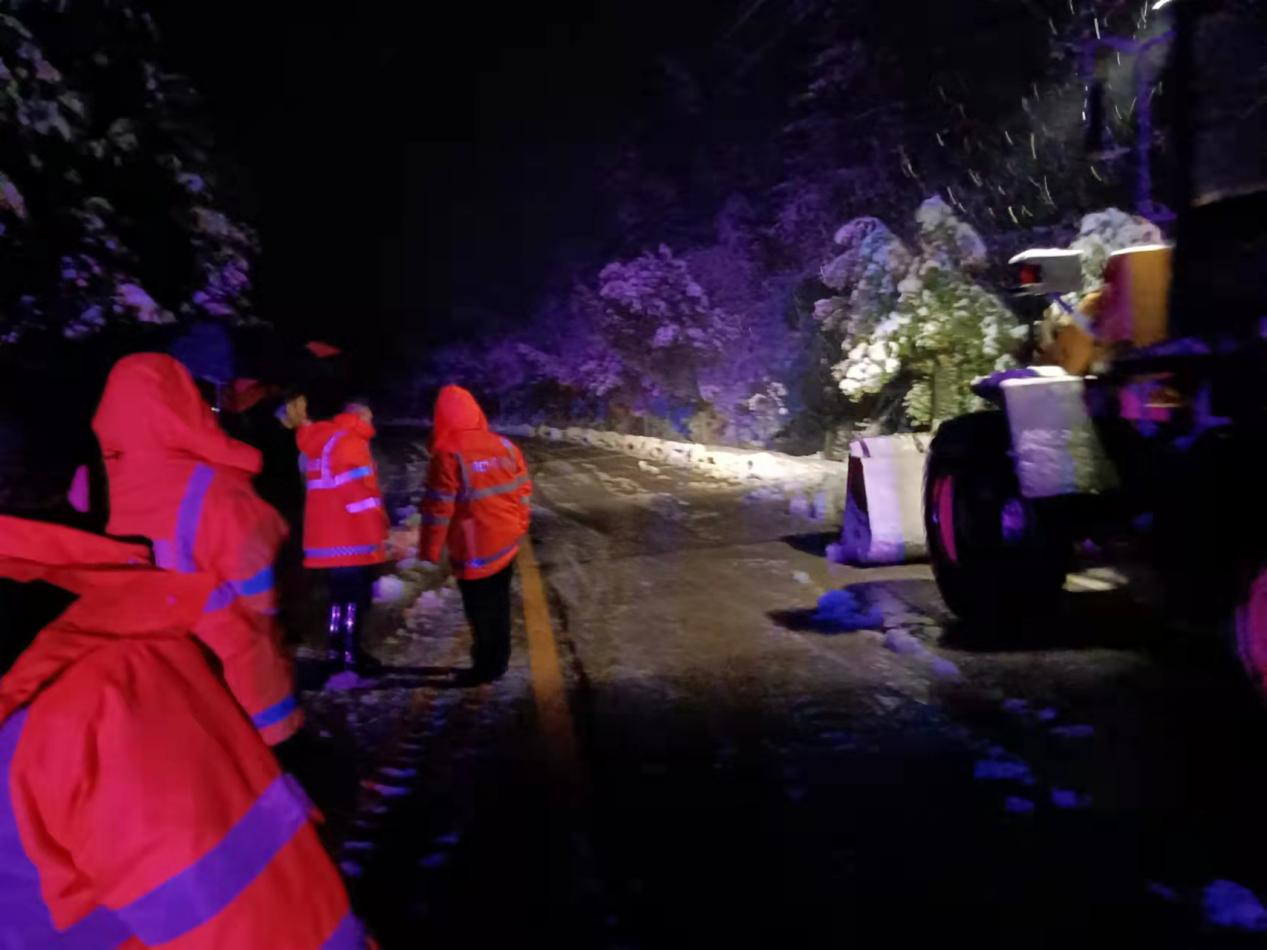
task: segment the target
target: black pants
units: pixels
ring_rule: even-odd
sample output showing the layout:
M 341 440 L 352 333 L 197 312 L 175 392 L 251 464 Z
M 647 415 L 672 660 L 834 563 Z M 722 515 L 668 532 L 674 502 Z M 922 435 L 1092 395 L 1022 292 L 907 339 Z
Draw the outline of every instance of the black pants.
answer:
M 472 668 L 478 674 L 491 677 L 499 676 L 506 671 L 510 657 L 511 609 L 510 591 L 514 568 L 513 563 L 497 574 L 478 580 L 459 580 L 458 585 L 462 596 L 465 612 L 473 633 Z
M 330 604 L 353 604 L 357 607 L 358 622 L 368 614 L 373 602 L 374 568 L 369 566 L 333 567 L 325 570 Z

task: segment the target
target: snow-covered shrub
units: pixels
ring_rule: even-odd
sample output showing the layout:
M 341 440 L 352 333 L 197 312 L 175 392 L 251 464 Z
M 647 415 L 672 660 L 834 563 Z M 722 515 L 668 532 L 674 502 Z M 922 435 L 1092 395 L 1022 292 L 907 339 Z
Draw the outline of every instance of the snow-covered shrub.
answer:
M 788 388 L 781 381 L 766 378 L 758 387 L 740 406 L 731 421 L 730 440 L 740 445 L 766 445 L 787 425 L 790 413 Z
M 814 312 L 827 336 L 839 339 L 843 359 L 833 366 L 833 374 L 846 398 L 855 402 L 879 393 L 894 382 L 905 381 L 904 405 L 909 422 L 921 427 L 973 408 L 975 401 L 967 386 L 973 377 L 1008 366 L 1015 321 L 1000 300 L 975 283 L 967 273 L 986 264 L 985 244 L 971 227 L 959 220 L 939 198 L 931 198 L 916 213 L 920 247 L 913 253 L 882 222 L 867 218 L 855 220 L 837 231 L 836 243 L 847 250 L 823 267 L 822 281 L 842 294 L 819 301 Z
M 862 217 L 849 222 L 837 230 L 833 241 L 843 250 L 821 268 L 820 277 L 823 283 L 841 294 L 816 302 L 814 314 L 825 334 L 843 344 L 846 340 L 862 338 L 870 334 L 896 303 L 899 293 L 898 284 L 914 262 L 914 257 L 908 247 L 882 222 L 872 217 Z
M 1111 253 L 1132 246 L 1159 243 L 1164 239 L 1158 226 L 1144 218 L 1121 211 L 1115 208 L 1108 208 L 1102 211 L 1086 215 L 1082 219 L 1077 237 L 1070 247 L 1081 251 L 1084 283 L 1083 293 L 1096 289 L 1102 285 L 1104 269 Z
M 604 306 L 598 315 L 600 334 L 620 359 L 626 375 L 622 387 L 638 401 L 661 395 L 679 399 L 699 399 L 700 370 L 722 358 L 728 346 L 739 336 L 739 324 L 734 315 L 712 304 L 707 293 L 694 278 L 685 262 L 663 244 L 656 252 L 609 264 L 599 273 L 598 296 Z
M 31 330 L 48 329 L 72 339 L 89 336 L 113 324 L 164 323 L 180 317 L 243 320 L 251 316 L 251 263 L 257 252 L 255 235 L 224 212 L 197 95 L 186 79 L 163 68 L 161 40 L 151 16 L 130 0 L 68 0 L 60 3 L 8 3 L 0 13 L 0 341 L 14 342 Z

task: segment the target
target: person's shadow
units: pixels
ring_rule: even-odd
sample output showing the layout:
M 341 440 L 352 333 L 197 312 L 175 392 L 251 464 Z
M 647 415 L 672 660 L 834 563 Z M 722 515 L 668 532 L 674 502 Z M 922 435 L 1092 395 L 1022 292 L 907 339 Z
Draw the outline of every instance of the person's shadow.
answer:
M 384 666 L 381 670 L 361 678 L 361 683 L 351 688 L 357 691 L 367 691 L 430 688 L 442 689 L 453 688 L 464 668 L 444 666 Z M 340 671 L 335 664 L 324 660 L 302 660 L 297 662 L 297 681 L 301 691 L 321 691 Z

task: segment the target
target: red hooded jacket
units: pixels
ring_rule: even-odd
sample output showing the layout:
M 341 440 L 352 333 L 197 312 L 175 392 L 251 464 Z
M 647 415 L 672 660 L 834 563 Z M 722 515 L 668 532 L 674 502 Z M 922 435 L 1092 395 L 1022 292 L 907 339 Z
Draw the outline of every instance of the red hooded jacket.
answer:
M 307 496 L 304 525 L 304 565 L 310 568 L 327 568 L 378 564 L 386 561 L 386 542 L 389 528 L 369 444 L 375 433 L 373 425 L 354 414 L 344 413 L 331 420 L 312 423 L 298 428 L 296 439 L 307 481 Z
M 280 515 L 253 492 L 252 478 L 262 468 L 260 452 L 225 435 L 182 364 L 163 354 L 138 354 L 121 359 L 110 373 L 93 425 L 104 456 L 109 485 L 110 534 L 150 538 L 158 566 L 177 572 L 208 572 L 217 582 L 193 631 L 219 657 L 228 687 L 271 745 L 285 740 L 301 726 L 302 714 L 295 699 L 292 665 L 283 648 L 272 567 L 288 529 Z
M 360 948 L 366 943 L 338 874 L 314 831 L 311 806 L 293 781 L 280 773 L 274 758 L 206 662 L 204 651 L 188 634 L 216 581 L 204 574 L 158 571 L 148 565 L 148 549 L 55 526 L 0 516 L 0 578 L 47 582 L 77 595 L 76 601 L 38 635 L 0 684 L 0 946 L 84 950 L 162 946 L 180 950 Z
M 485 416 L 473 396 L 461 387 L 449 386 L 440 391 L 435 410 L 432 454 L 423 501 L 420 556 L 428 561 L 438 561 L 447 542 L 454 574 L 461 579 L 474 580 L 492 576 L 512 563 L 529 525 L 532 485 L 522 453 L 512 442 L 490 431 Z

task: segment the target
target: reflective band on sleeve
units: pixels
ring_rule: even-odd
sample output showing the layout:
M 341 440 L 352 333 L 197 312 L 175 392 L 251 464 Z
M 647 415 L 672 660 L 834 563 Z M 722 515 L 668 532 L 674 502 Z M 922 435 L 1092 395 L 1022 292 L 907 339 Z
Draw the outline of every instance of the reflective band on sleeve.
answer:
M 256 728 L 261 730 L 280 722 L 284 720 L 298 708 L 297 698 L 292 694 L 272 706 L 253 716 L 252 721 Z
M 383 551 L 383 545 L 362 545 L 360 546 L 349 546 L 309 549 L 305 549 L 305 556 L 312 559 L 323 558 L 332 558 L 350 556 L 357 556 L 375 554 Z
M 494 554 L 484 558 L 477 559 L 473 559 L 463 562 L 455 562 L 454 566 L 460 569 L 480 569 L 494 563 L 510 554 L 517 553 L 520 543 L 516 543 Z
M 212 591 L 204 608 L 204 614 L 227 607 L 240 596 L 251 596 L 269 591 L 274 587 L 274 573 L 271 564 L 247 580 L 223 582 Z
M 251 596 L 269 591 L 274 587 L 274 576 L 273 567 L 270 565 L 245 581 L 237 582 L 239 586 L 238 591 L 241 596 Z
M 340 431 L 330 438 L 323 447 L 320 462 L 320 469 L 322 480 L 327 482 L 330 478 L 330 459 L 334 448 L 338 441 L 343 438 L 347 433 Z
M 421 524 L 425 525 L 438 526 L 446 525 L 450 524 L 451 520 L 449 516 L 437 515 L 424 512 L 421 516 Z
M 358 513 L 376 509 L 382 506 L 379 499 L 371 497 L 345 505 L 346 510 L 350 513 Z
M 321 950 L 362 950 L 366 945 L 365 933 L 359 920 L 350 912 L 342 919 L 331 935 L 322 945 Z
M 306 823 L 308 808 L 283 776 L 278 776 L 211 851 L 154 890 L 115 912 L 142 942 L 153 947 L 174 940 L 220 914 L 266 869 L 275 856 Z
M 368 477 L 373 474 L 373 470 L 372 466 L 363 466 L 345 472 L 333 477 L 332 482 L 335 486 L 341 485 L 362 478 Z
M 335 476 L 308 481 L 308 488 L 312 490 L 333 489 L 353 481 L 373 475 L 374 471 L 372 466 L 362 466 Z
M 528 475 L 522 475 L 511 482 L 477 490 L 466 495 L 463 500 L 468 502 L 477 501 L 485 498 L 514 492 L 523 486 L 528 480 Z
M 193 573 L 198 569 L 194 557 L 198 528 L 205 496 L 215 475 L 214 469 L 204 464 L 198 464 L 192 471 L 178 510 L 175 537 L 169 542 L 155 541 L 155 552 L 156 564 L 164 569 L 185 573 Z

